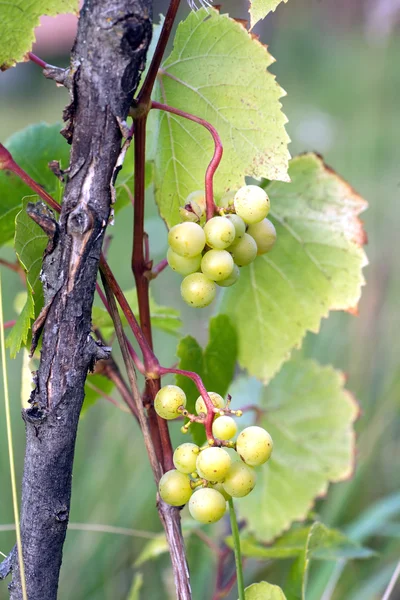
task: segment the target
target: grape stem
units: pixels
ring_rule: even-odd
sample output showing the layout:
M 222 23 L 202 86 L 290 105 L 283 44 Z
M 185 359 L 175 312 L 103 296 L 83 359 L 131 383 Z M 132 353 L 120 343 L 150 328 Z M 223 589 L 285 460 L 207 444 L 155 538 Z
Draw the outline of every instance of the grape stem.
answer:
M 228 500 L 229 508 L 230 518 L 234 548 L 235 563 L 236 567 L 237 583 L 239 598 L 239 600 L 245 600 L 245 596 L 243 575 L 241 554 L 239 530 L 237 522 L 235 510 L 232 497 Z
M 28 52 L 28 58 L 33 62 L 43 69 L 47 68 L 49 66 L 48 64 L 33 53 L 32 52 Z

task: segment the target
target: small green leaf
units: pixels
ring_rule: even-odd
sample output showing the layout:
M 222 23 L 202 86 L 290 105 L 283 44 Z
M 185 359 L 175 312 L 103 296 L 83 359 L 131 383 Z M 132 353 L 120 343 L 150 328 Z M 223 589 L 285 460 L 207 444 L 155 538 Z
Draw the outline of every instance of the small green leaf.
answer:
M 31 323 L 34 318 L 35 314 L 34 304 L 32 294 L 28 294 L 25 304 L 14 325 L 8 335 L 6 341 L 6 345 L 9 349 L 11 358 L 15 358 L 21 347 L 27 344 Z
M 178 347 L 176 353 L 179 360 L 178 368 L 183 370 L 192 371 L 198 374 L 204 380 L 204 369 L 203 350 L 196 340 L 191 336 L 186 336 L 179 341 Z M 190 413 L 195 414 L 195 402 L 199 395 L 199 392 L 194 382 L 189 378 L 177 374 L 176 379 L 176 384 L 184 390 L 187 400 L 186 408 Z M 204 427 L 198 423 L 193 423 L 190 427 L 190 431 L 195 444 L 202 445 L 205 439 Z
M 330 310 L 354 310 L 357 305 L 364 281 L 361 269 L 368 263 L 362 246 L 365 241 L 365 233 L 358 216 L 366 207 L 366 202 L 342 179 L 322 162 L 322 158 L 314 154 L 306 154 L 293 159 L 290 164 L 291 184 L 271 183 L 268 187 L 271 203 L 271 219 L 277 228 L 277 242 L 271 252 L 259 257 L 248 267 L 242 268 L 239 281 L 225 293 L 221 303 L 221 311 L 229 315 L 237 326 L 239 341 L 239 363 L 251 374 L 267 382 L 290 356 L 292 349 L 300 346 L 306 331 L 318 332 L 322 318 L 328 316 Z
M 277 586 L 270 584 L 266 582 L 262 582 L 249 585 L 245 590 L 245 600 L 286 600 L 286 597 L 281 588 Z
M 236 504 L 241 517 L 247 520 L 250 532 L 263 542 L 268 542 L 290 526 L 293 521 L 304 519 L 316 498 L 326 493 L 329 482 L 337 482 L 348 478 L 352 472 L 354 459 L 354 437 L 353 424 L 358 414 L 358 407 L 354 399 L 344 388 L 344 375 L 330 367 L 321 366 L 314 361 L 298 359 L 287 363 L 277 377 L 263 390 L 259 405 L 265 412 L 258 424 L 269 431 L 274 441 L 274 449 L 270 460 L 258 470 L 257 484 L 253 492 Z
M 287 120 L 282 112 L 279 100 L 284 94 L 273 75 L 267 71 L 273 60 L 265 47 L 247 31 L 242 24 L 213 9 L 203 9 L 192 13 L 178 27 L 172 51 L 160 70 L 157 99 L 176 108 L 187 111 L 210 122 L 220 135 L 224 148 L 222 161 L 214 179 L 214 190 L 217 200 L 227 191 L 244 185 L 246 176 L 274 180 L 289 181 L 287 173 L 289 154 L 287 148 L 289 140 L 284 127 Z M 214 152 L 214 144 L 209 132 L 202 126 L 161 110 L 155 170 L 156 199 L 162 216 L 170 227 L 180 221 L 179 209 L 190 192 L 204 189 L 204 174 Z
M 139 600 L 140 598 L 140 591 L 143 586 L 143 574 L 141 573 L 136 573 L 130 590 L 127 597 L 127 600 Z
M 157 558 L 168 551 L 168 544 L 164 532 L 153 539 L 146 543 L 142 551 L 139 555 L 134 564 L 135 569 L 136 568 L 142 565 L 146 562 L 153 559 Z
M 250 23 L 251 29 L 255 26 L 257 22 L 265 18 L 271 11 L 275 11 L 276 7 L 282 2 L 282 0 L 254 0 L 250 0 L 250 6 L 249 10 L 250 16 Z M 285 3 L 289 0 L 283 0 Z
M 78 0 L 36 0 L 33 2 L 26 2 L 26 0 L 12 0 L 12 2 L 4 2 L 0 4 L 0 21 L 2 24 L 2 34 L 0 40 L 0 70 L 5 70 L 18 62 L 23 60 L 26 53 L 30 51 L 35 40 L 34 30 L 39 24 L 39 20 L 42 15 L 55 16 L 61 13 L 78 12 Z
M 114 387 L 114 383 L 109 379 L 103 375 L 99 374 L 93 374 L 89 373 L 85 383 L 85 397 L 84 402 L 82 407 L 81 416 L 92 406 L 96 403 L 101 396 L 101 391 L 106 394 L 110 394 Z

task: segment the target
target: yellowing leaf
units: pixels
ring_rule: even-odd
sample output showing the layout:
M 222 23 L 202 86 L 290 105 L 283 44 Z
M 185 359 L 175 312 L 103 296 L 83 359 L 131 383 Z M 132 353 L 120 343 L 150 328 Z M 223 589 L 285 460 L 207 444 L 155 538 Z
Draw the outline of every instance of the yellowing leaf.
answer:
M 286 597 L 281 588 L 277 586 L 270 584 L 266 582 L 259 582 L 261 583 L 256 583 L 249 586 L 245 589 L 245 600 L 286 600 Z
M 250 0 L 250 6 L 249 10 L 250 14 L 250 24 L 252 29 L 256 24 L 256 23 L 267 16 L 270 11 L 275 11 L 276 7 L 280 4 L 282 0 Z M 289 0 L 284 0 L 285 3 Z

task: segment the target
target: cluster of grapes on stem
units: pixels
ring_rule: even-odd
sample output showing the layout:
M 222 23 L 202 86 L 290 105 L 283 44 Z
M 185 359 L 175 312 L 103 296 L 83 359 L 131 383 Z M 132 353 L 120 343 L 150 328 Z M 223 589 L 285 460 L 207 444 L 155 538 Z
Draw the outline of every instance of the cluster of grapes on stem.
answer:
M 276 231 L 272 222 L 266 218 L 270 209 L 270 201 L 266 191 L 255 185 L 245 185 L 235 192 L 231 192 L 222 198 L 218 210 L 219 214 L 205 221 L 205 201 L 203 192 L 194 192 L 188 196 L 185 207 L 181 209 L 181 215 L 185 220 L 171 228 L 168 235 L 169 248 L 167 254 L 168 265 L 174 270 L 184 276 L 181 286 L 181 295 L 185 302 L 192 307 L 201 308 L 208 306 L 215 298 L 217 286 L 229 287 L 235 284 L 240 275 L 240 268 L 249 265 L 256 257 L 270 251 L 276 241 Z
M 209 437 L 205 445 L 201 447 L 193 443 L 183 443 L 174 450 L 173 460 L 175 468 L 165 473 L 159 483 L 159 492 L 162 499 L 171 506 L 182 506 L 189 502 L 189 512 L 194 519 L 202 523 L 213 523 L 221 519 L 226 511 L 226 502 L 234 498 L 246 497 L 254 488 L 256 483 L 256 473 L 255 468 L 263 464 L 270 458 L 273 447 L 272 438 L 266 430 L 258 426 L 250 426 L 244 429 L 233 442 L 238 430 L 237 424 L 232 415 L 240 417 L 243 411 L 230 409 L 230 397 L 227 402 L 219 393 L 207 392 L 213 406 L 212 427 L 212 438 Z M 196 416 L 191 414 L 186 410 L 186 396 L 183 390 L 175 385 L 168 385 L 161 388 L 155 397 L 154 406 L 159 417 L 169 420 L 184 416 L 190 420 L 182 427 L 182 432 L 187 432 L 192 421 L 205 424 L 207 418 L 207 406 L 201 394 L 195 403 Z

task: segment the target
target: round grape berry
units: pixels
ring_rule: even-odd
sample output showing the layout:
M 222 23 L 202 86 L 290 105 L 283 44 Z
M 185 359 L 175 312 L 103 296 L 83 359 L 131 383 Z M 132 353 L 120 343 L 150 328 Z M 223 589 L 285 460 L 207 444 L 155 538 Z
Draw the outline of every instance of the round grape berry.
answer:
M 245 233 L 242 239 L 235 243 L 231 250 L 232 256 L 235 263 L 239 266 L 245 266 L 253 262 L 257 255 L 257 245 L 253 238 L 249 234 Z
M 229 471 L 231 464 L 231 458 L 227 451 L 222 448 L 216 447 L 210 447 L 200 452 L 196 462 L 196 470 L 200 477 L 213 482 L 220 482 L 224 480 L 228 471 Z
M 236 435 L 237 431 L 237 424 L 233 418 L 229 416 L 220 416 L 213 422 L 212 429 L 213 435 L 217 438 L 224 440 L 230 440 Z
M 177 411 L 180 406 L 186 407 L 186 396 L 184 392 L 180 387 L 173 385 L 168 385 L 161 388 L 156 395 L 154 402 L 154 408 L 158 415 L 164 419 L 171 420 L 180 416 L 180 412 Z
M 246 231 L 246 225 L 242 218 L 239 215 L 235 214 L 228 214 L 224 217 L 232 222 L 235 228 L 235 239 L 233 243 L 237 242 L 237 241 L 243 237 Z
M 235 238 L 235 227 L 233 223 L 225 217 L 219 216 L 212 218 L 205 223 L 204 230 L 207 245 L 214 249 L 218 249 L 221 250 L 226 248 L 232 244 Z
M 264 219 L 260 222 L 252 225 L 249 225 L 248 230 L 248 234 L 252 236 L 255 241 L 257 245 L 257 254 L 260 255 L 264 254 L 270 251 L 274 244 L 276 240 L 276 230 L 272 222 L 268 219 Z
M 229 207 L 233 206 L 234 197 L 236 193 L 236 191 L 235 190 L 231 190 L 222 196 L 219 202 L 218 201 L 218 206 L 225 209 Z
M 204 232 L 201 226 L 196 223 L 190 222 L 183 222 L 171 228 L 168 235 L 168 242 L 173 251 L 184 257 L 194 257 L 200 254 L 204 248 L 206 240 Z
M 176 469 L 181 472 L 187 474 L 193 473 L 196 469 L 196 462 L 199 455 L 200 449 L 196 444 L 190 443 L 183 443 L 176 448 L 173 455 L 173 462 Z
M 188 502 L 193 493 L 189 476 L 180 472 L 177 470 L 172 470 L 165 473 L 161 478 L 159 484 L 159 492 L 162 499 L 168 504 L 174 506 L 182 506 Z
M 233 497 L 243 497 L 249 494 L 254 489 L 256 482 L 256 474 L 253 468 L 239 461 L 237 461 L 232 463 L 223 483 L 223 486 L 226 492 Z
M 234 263 L 231 254 L 225 250 L 211 250 L 205 253 L 201 261 L 201 269 L 205 276 L 212 280 L 217 282 L 228 278 L 232 274 Z
M 251 426 L 244 429 L 238 436 L 236 444 L 236 451 L 247 465 L 254 466 L 258 466 L 263 464 L 270 458 L 273 448 L 273 442 L 269 433 L 264 429 L 258 426 Z
M 253 185 L 245 185 L 236 192 L 234 200 L 234 205 L 236 213 L 248 224 L 256 223 L 261 221 L 268 215 L 270 208 L 270 202 L 267 193 L 260 187 Z
M 193 273 L 199 270 L 202 258 L 201 254 L 193 257 L 184 257 L 178 254 L 171 249 L 173 248 L 169 248 L 167 252 L 167 260 L 170 267 L 175 271 L 182 275 L 188 275 Z
M 218 393 L 212 392 L 207 392 L 214 406 L 218 408 L 224 408 L 225 404 L 225 400 Z M 201 395 L 196 399 L 195 408 L 197 414 L 203 413 L 207 414 L 207 409 L 204 401 Z
M 240 274 L 240 269 L 235 263 L 231 275 L 227 278 L 225 279 L 217 282 L 218 285 L 222 287 L 229 287 L 235 284 L 239 278 Z
M 192 209 L 199 219 L 203 218 L 205 216 L 206 208 L 206 204 L 205 193 L 202 191 L 195 191 L 190 193 L 186 199 L 185 204 L 190 205 Z
M 221 519 L 224 515 L 226 510 L 226 501 L 222 494 L 216 490 L 211 488 L 202 488 L 195 491 L 195 492 L 191 497 L 189 503 L 189 511 L 191 515 L 195 520 L 205 524 L 210 523 L 214 523 Z
M 193 307 L 198 308 L 202 308 L 207 306 L 214 300 L 216 293 L 216 284 L 208 278 L 202 273 L 194 273 L 185 277 L 181 284 L 181 294 L 184 301 Z

